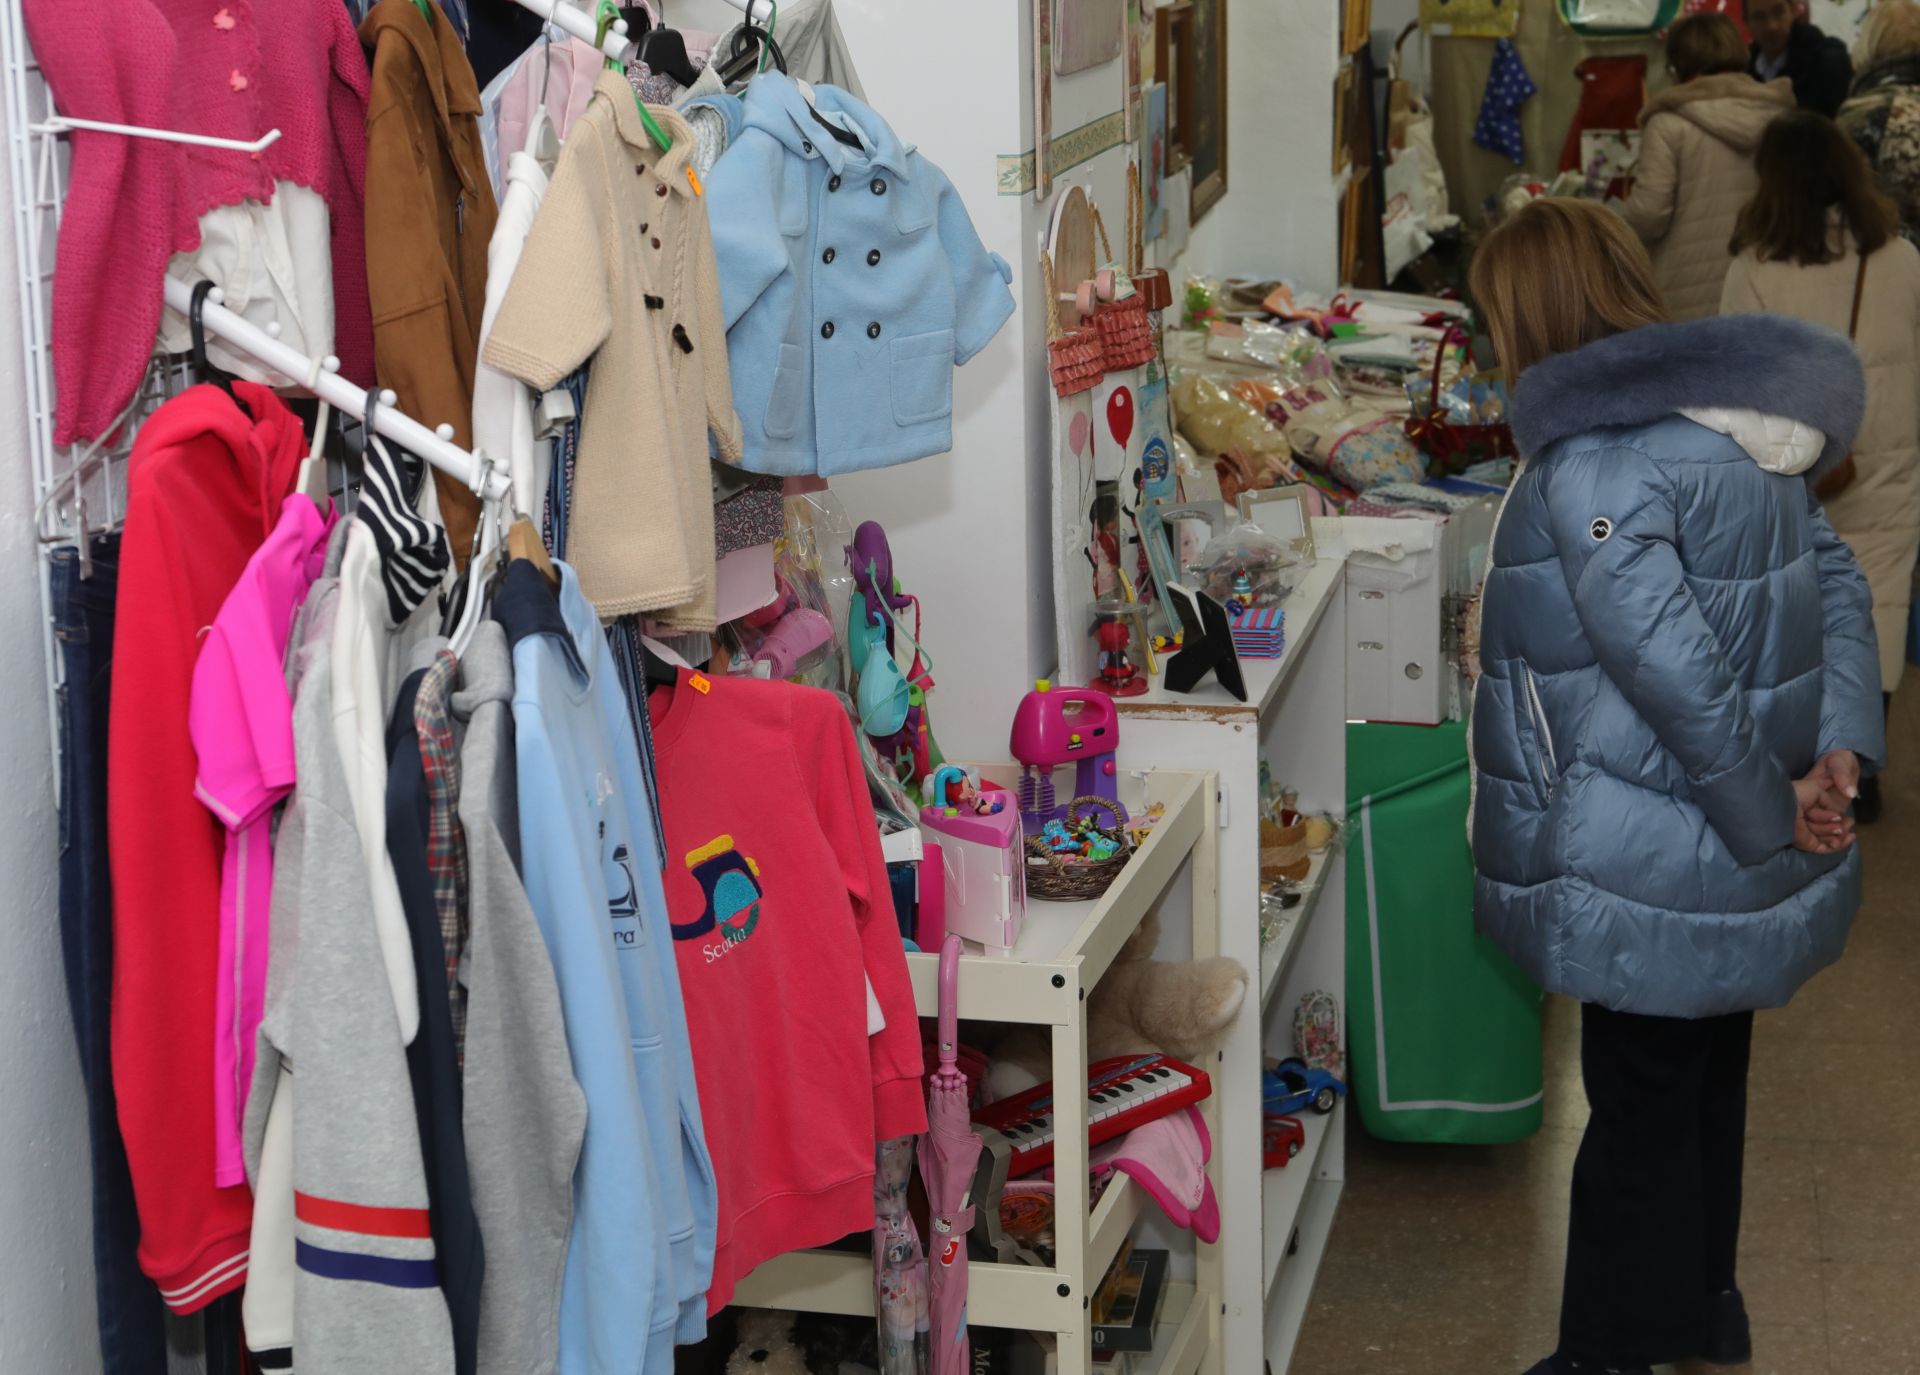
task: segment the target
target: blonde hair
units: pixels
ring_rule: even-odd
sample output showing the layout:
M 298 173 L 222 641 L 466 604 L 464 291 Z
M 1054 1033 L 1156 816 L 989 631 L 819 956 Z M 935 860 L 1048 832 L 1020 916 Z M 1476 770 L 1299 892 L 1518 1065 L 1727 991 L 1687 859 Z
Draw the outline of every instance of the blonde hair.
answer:
M 1920 5 L 1913 0 L 1879 0 L 1866 17 L 1853 51 L 1853 62 L 1858 71 L 1895 58 L 1920 53 Z
M 1493 229 L 1480 244 L 1470 271 L 1471 291 L 1510 383 L 1546 357 L 1575 350 L 1597 339 L 1668 319 L 1645 248 L 1618 215 L 1591 201 L 1543 197 L 1528 204 Z
M 1746 73 L 1749 63 L 1749 52 L 1737 26 L 1724 14 L 1703 12 L 1685 16 L 1670 27 L 1665 38 L 1668 66 L 1678 80 L 1684 82 L 1705 76 L 1727 73 Z

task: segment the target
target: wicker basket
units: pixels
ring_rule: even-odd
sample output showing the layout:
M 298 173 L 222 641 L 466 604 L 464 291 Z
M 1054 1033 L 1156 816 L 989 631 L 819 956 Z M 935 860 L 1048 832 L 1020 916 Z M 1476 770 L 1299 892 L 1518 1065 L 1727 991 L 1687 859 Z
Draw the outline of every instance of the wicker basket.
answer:
M 1311 863 L 1306 837 L 1306 819 L 1302 818 L 1289 826 L 1263 819 L 1260 824 L 1260 875 L 1263 880 L 1282 879 L 1296 882 L 1305 878 L 1310 871 Z
M 1039 836 L 1028 836 L 1025 842 L 1027 858 L 1025 876 L 1026 890 L 1028 897 L 1052 901 L 1080 901 L 1100 898 L 1105 893 L 1132 857 L 1134 848 L 1125 830 L 1125 812 L 1119 811 L 1122 822 L 1120 850 L 1109 859 L 1096 861 L 1055 855 Z M 1118 810 L 1115 804 L 1101 798 L 1081 797 L 1073 800 L 1066 809 L 1069 822 L 1080 820 L 1083 809 Z

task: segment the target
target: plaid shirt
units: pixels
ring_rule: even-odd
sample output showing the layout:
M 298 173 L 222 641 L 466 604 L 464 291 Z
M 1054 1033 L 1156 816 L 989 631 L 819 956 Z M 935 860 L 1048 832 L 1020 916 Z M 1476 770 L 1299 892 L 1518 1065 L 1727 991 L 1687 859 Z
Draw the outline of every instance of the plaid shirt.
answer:
M 463 1063 L 467 1016 L 466 988 L 459 982 L 459 971 L 469 932 L 468 868 L 466 842 L 458 811 L 460 791 L 459 759 L 449 704 L 459 661 L 451 650 L 442 648 L 423 676 L 417 693 L 414 716 L 429 797 L 427 855 L 441 931 L 456 1051 Z

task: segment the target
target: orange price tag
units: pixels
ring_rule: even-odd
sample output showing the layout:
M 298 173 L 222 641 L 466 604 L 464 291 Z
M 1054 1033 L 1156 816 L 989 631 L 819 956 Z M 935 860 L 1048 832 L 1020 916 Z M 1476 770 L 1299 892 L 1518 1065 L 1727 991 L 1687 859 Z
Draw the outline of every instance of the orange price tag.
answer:
M 704 675 L 696 672 L 690 675 L 688 682 L 691 687 L 704 695 L 710 692 L 712 684 L 710 680 Z

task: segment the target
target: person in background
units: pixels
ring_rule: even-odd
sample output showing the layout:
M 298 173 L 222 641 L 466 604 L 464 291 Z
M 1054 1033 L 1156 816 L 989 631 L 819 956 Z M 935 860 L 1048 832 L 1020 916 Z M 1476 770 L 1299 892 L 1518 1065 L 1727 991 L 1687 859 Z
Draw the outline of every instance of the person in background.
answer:
M 1840 126 L 1865 154 L 1881 186 L 1899 210 L 1902 233 L 1910 240 L 1920 239 L 1920 111 L 1920 5 L 1911 0 L 1880 0 L 1865 20 L 1853 56 L 1858 71 L 1849 99 L 1842 105 L 1837 118 Z
M 1835 530 L 1853 551 L 1871 587 L 1884 708 L 1903 676 L 1914 567 L 1920 555 L 1920 249 L 1898 236 L 1897 208 L 1876 186 L 1867 158 L 1832 121 L 1808 112 L 1796 112 L 1769 126 L 1756 157 L 1760 188 L 1739 218 L 1732 245 L 1737 255 L 1724 286 L 1723 313 L 1771 312 L 1849 333 L 1867 372 L 1866 412 L 1850 455 L 1815 487 Z M 1854 815 L 1861 825 L 1876 821 L 1882 806 L 1878 777 L 1864 777 Z
M 1725 15 L 1704 13 L 1681 18 L 1667 33 L 1668 68 L 1676 83 L 1649 101 L 1639 116 L 1644 136 L 1632 190 L 1621 208 L 1628 222 L 1649 248 L 1657 284 L 1673 320 L 1688 320 L 1715 315 L 1730 257 L 1727 247 L 1735 219 L 1755 188 L 1751 157 L 1769 120 L 1794 108 L 1787 82 L 1756 83 L 1747 73 L 1747 54 L 1736 27 Z
M 1649 1375 L 1651 1365 L 1696 1357 L 1736 1365 L 1751 1357 L 1751 1329 L 1736 1277 L 1752 1010 L 1783 1005 L 1812 974 L 1839 958 L 1861 897 L 1861 866 L 1844 809 L 1862 770 L 1885 754 L 1869 586 L 1809 487 L 1852 447 L 1867 387 L 1845 337 L 1802 321 L 1766 316 L 1667 323 L 1645 252 L 1619 219 L 1591 201 L 1540 199 L 1511 216 L 1485 237 L 1471 268 L 1472 292 L 1513 390 L 1512 423 L 1522 463 L 1498 522 L 1483 597 L 1480 662 L 1471 720 L 1476 925 L 1546 989 L 1582 1002 L 1581 1069 L 1591 1112 L 1574 1167 L 1558 1350 L 1528 1375 Z
M 1751 72 L 1763 82 L 1785 77 L 1790 80 L 1797 106 L 1833 117 L 1847 96 L 1854 66 L 1842 41 L 1825 34 L 1806 20 L 1804 0 L 1746 0 L 1745 19 L 1754 40 L 1751 52 Z

